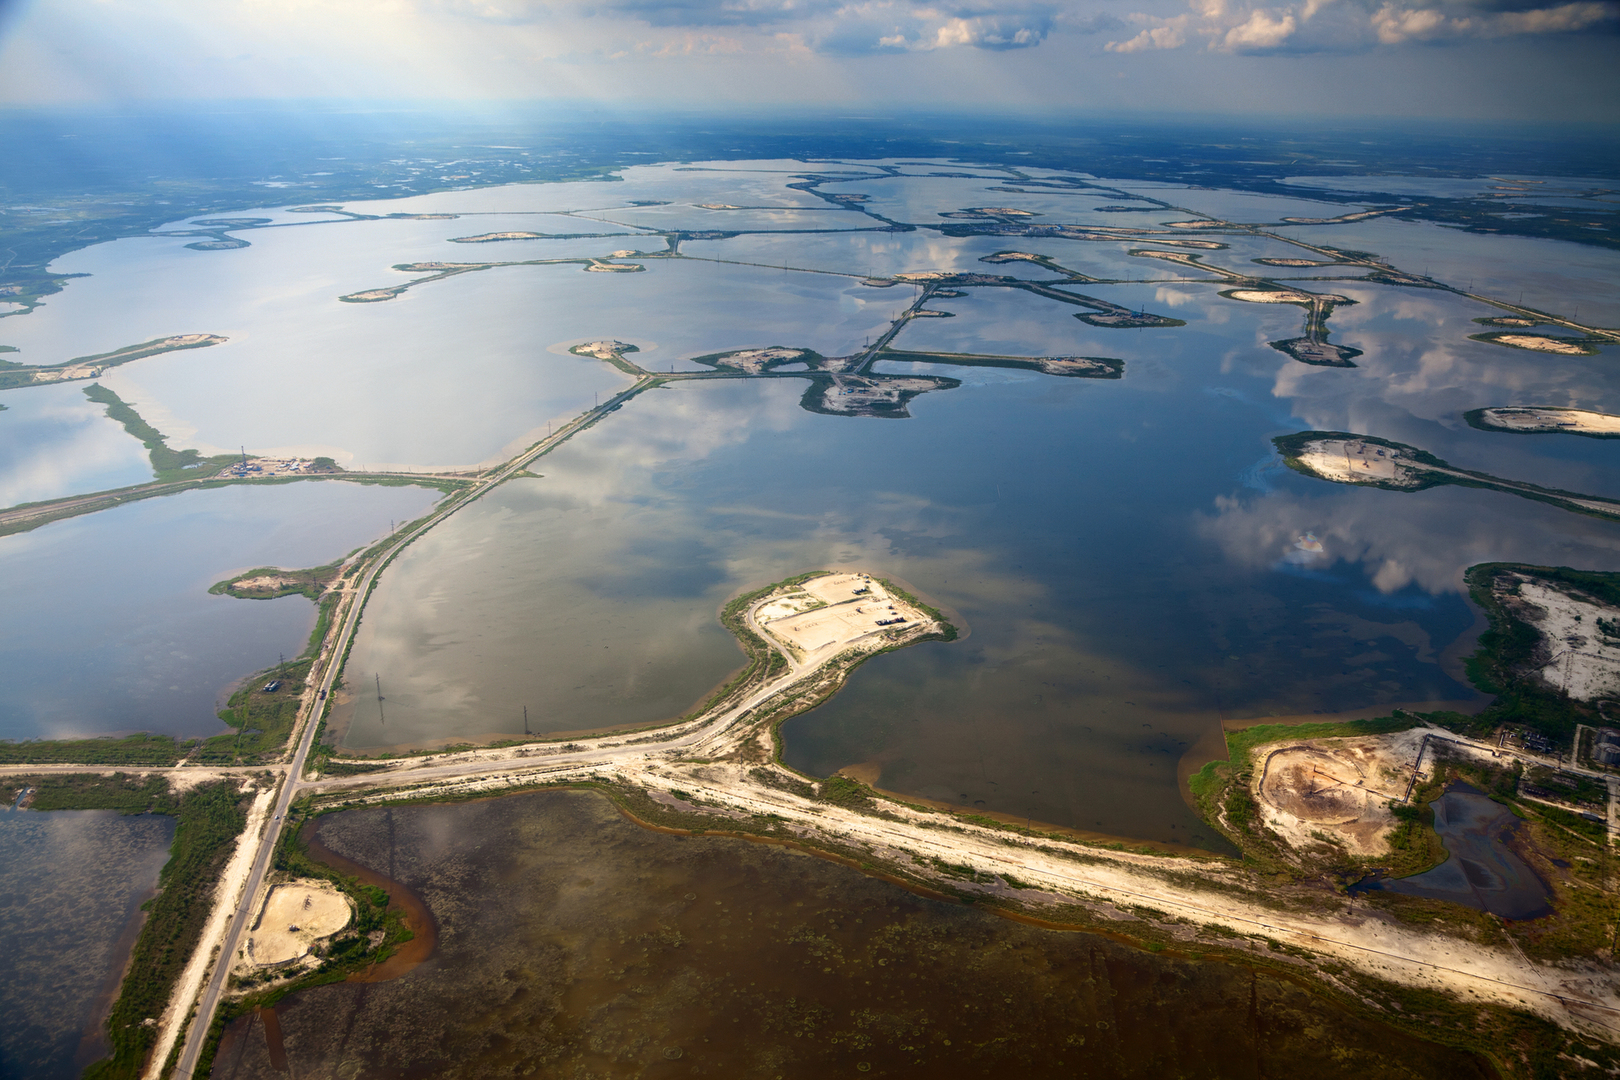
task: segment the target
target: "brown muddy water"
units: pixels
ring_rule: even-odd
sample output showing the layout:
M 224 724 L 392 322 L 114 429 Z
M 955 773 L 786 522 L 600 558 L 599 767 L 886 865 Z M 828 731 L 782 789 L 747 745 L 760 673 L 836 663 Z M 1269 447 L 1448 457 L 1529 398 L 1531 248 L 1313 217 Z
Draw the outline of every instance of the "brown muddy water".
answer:
M 212 1075 L 227 1080 L 287 1076 L 367 1078 L 505 1075 L 579 1078 L 913 1076 L 946 1077 L 1486 1077 L 1494 1074 L 1482 1061 L 1347 1014 L 1289 982 L 1241 966 L 1136 950 L 1099 935 L 1039 930 L 974 908 L 926 899 L 838 864 L 786 849 L 728 838 L 672 836 L 636 827 L 599 794 L 558 791 L 461 804 L 354 810 L 323 819 L 319 841 L 334 853 L 391 877 L 426 902 L 438 931 L 435 953 L 398 979 L 324 986 L 290 996 L 275 1009 L 282 1060 L 272 1060 L 262 1017 L 243 1017 L 228 1029 Z

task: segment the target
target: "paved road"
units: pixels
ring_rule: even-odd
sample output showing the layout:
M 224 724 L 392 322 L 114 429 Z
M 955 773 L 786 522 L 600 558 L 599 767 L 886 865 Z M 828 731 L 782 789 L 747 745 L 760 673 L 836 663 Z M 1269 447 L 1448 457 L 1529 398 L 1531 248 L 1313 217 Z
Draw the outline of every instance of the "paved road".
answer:
M 371 587 L 388 563 L 408 544 L 525 467 L 540 456 L 652 384 L 652 376 L 643 376 L 628 388 L 559 429 L 549 437 L 514 458 L 476 486 L 451 494 L 440 508 L 408 532 L 397 537 L 377 555 L 353 592 L 354 598 L 326 655 L 327 662 L 311 707 L 303 719 L 296 747 L 261 837 L 250 874 L 220 946 L 219 957 L 201 995 L 177 1067 L 177 1075 L 192 1076 L 214 1013 L 227 982 L 232 962 L 245 933 L 284 826 L 287 808 L 306 786 L 301 779 L 324 710 L 325 700 L 339 674 L 340 662 L 355 631 Z M 198 949 L 210 948 L 211 942 L 200 942 Z

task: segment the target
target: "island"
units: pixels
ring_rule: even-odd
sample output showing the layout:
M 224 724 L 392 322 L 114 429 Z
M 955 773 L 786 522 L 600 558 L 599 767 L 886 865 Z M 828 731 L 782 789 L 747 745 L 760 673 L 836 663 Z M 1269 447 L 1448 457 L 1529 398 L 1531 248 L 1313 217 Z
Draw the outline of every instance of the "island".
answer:
M 1483 430 L 1528 434 L 1556 433 L 1579 435 L 1598 439 L 1620 438 L 1620 416 L 1566 407 L 1538 406 L 1513 406 L 1471 410 L 1463 415 L 1470 426 Z
M 1611 519 L 1620 517 L 1620 501 L 1498 478 L 1484 473 L 1460 469 L 1420 449 L 1377 437 L 1343 432 L 1309 431 L 1273 438 L 1274 445 L 1288 467 L 1309 476 L 1338 483 L 1410 492 L 1445 484 L 1487 488 L 1554 505 L 1574 512 Z

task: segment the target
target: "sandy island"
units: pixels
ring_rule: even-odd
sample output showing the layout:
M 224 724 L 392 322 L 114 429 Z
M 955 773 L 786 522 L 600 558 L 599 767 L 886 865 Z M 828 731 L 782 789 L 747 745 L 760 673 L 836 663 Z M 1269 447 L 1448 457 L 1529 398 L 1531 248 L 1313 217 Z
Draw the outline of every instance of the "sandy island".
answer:
M 1308 442 L 1296 459 L 1321 478 L 1343 483 L 1380 483 L 1398 486 L 1417 486 L 1421 481 L 1417 470 L 1404 459 L 1400 451 L 1363 440 L 1326 439 Z
M 1492 582 L 1493 594 L 1515 617 L 1537 629 L 1541 637 L 1531 661 L 1535 678 L 1546 686 L 1579 701 L 1593 701 L 1620 693 L 1620 609 L 1579 590 L 1522 574 L 1499 574 Z
M 1319 299 L 1337 303 L 1342 298 L 1325 296 L 1319 297 L 1300 292 L 1290 291 L 1256 290 L 1238 289 L 1226 293 L 1230 298 L 1246 302 L 1261 303 L 1283 303 L 1311 305 Z
M 801 349 L 777 347 L 761 349 L 745 350 L 716 357 L 713 361 L 715 365 L 736 369 L 752 374 L 758 374 L 775 365 L 801 360 L 805 355 L 805 351 Z
M 269 967 L 292 963 L 306 957 L 317 943 L 347 927 L 353 914 L 348 898 L 331 883 L 316 879 L 300 879 L 276 885 L 266 899 L 257 924 L 248 937 L 244 950 L 247 967 Z
M 1579 339 L 1516 333 L 1490 333 L 1470 336 L 1474 340 L 1479 340 L 1519 349 L 1570 356 L 1581 356 L 1596 355 L 1598 350 Z
M 801 663 L 816 664 L 832 657 L 845 648 L 891 630 L 905 630 L 932 624 L 932 618 L 889 591 L 867 574 L 845 573 L 812 578 L 797 589 L 788 590 L 755 609 L 753 619 L 773 638 L 790 648 Z
M 449 242 L 460 243 L 479 243 L 520 240 L 544 238 L 545 234 L 525 231 L 506 231 L 504 232 L 494 232 L 463 237 L 449 238 Z
M 1607 438 L 1620 438 L 1620 416 L 1571 408 L 1553 407 L 1499 407 L 1477 410 L 1466 415 L 1469 423 L 1478 428 L 1519 433 L 1565 433 Z

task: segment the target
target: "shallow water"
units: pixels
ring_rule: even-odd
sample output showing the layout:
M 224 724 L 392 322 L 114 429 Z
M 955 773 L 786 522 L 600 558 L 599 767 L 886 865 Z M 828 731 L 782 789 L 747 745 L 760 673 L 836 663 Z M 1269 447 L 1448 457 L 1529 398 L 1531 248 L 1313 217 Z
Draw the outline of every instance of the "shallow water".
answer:
M 0 393 L 0 480 L 0 507 L 128 486 L 151 480 L 153 475 L 146 449 L 107 416 L 105 406 L 90 401 L 83 395 L 84 383 L 69 383 Z
M 1545 561 L 1554 549 L 1575 565 L 1620 566 L 1620 542 L 1605 523 L 1489 491 L 1442 488 L 1416 494 L 1353 490 L 1309 481 L 1274 464 L 1263 433 L 1297 426 L 1269 392 L 1279 360 L 1230 372 L 1194 340 L 1183 358 L 1110 383 L 998 371 L 914 401 L 912 420 L 878 421 L 819 416 L 798 410 L 799 379 L 681 386 L 644 395 L 536 465 L 545 478 L 492 495 L 488 509 L 459 514 L 384 574 L 350 659 L 350 685 L 361 688 L 346 745 L 362 748 L 420 739 L 520 733 L 525 702 L 535 731 L 613 726 L 673 717 L 740 662 L 715 618 L 725 596 L 814 567 L 857 566 L 897 576 L 960 612 L 973 635 L 962 643 L 925 645 L 867 663 L 833 701 L 784 727 L 789 763 L 819 774 L 876 760 L 885 787 L 1098 831 L 1189 843 L 1218 843 L 1180 799 L 1177 759 L 1226 715 L 1288 715 L 1473 696 L 1442 656 L 1474 623 L 1460 583 L 1464 567 L 1487 558 Z M 370 724 L 372 673 L 382 676 L 386 722 Z M 1320 556 L 1294 545 L 1306 530 L 1323 539 Z M 643 681 L 649 666 L 681 677 Z
M 175 830 L 175 818 L 156 815 L 124 816 L 112 811 L 25 811 L 0 807 L 0 972 L 0 1076 L 46 1080 L 70 1080 L 109 1049 L 102 1027 L 141 921 L 140 905 L 153 894 Z
M 1317 1077 L 1485 1077 L 1484 1062 L 1351 1016 L 1266 973 L 1171 953 L 1147 954 L 1098 936 L 1035 929 L 969 907 L 922 899 L 886 882 L 787 849 L 720 838 L 683 838 L 640 830 L 594 793 L 552 792 L 465 804 L 351 811 L 321 819 L 324 844 L 407 885 L 426 899 L 442 934 L 434 957 L 393 982 L 329 985 L 290 996 L 276 1008 L 288 1070 L 295 1076 L 377 1077 L 445 1075 L 819 1077 L 862 1074 L 881 1076 L 1253 1077 L 1298 1072 Z M 212 1074 L 220 1080 L 275 1076 L 261 1021 L 247 1017 L 229 1028 Z
M 1620 273 L 1620 252 L 1553 240 L 1525 237 L 1479 235 L 1428 223 L 1406 222 L 1385 218 L 1345 225 L 1279 226 L 1277 231 L 1314 244 L 1376 252 L 1407 273 L 1429 275 L 1452 286 L 1565 318 L 1579 317 L 1586 325 L 1620 327 L 1620 297 L 1613 285 Z
M 257 566 L 309 567 L 329 562 L 386 533 L 391 519 L 402 522 L 420 516 L 439 495 L 421 487 L 372 487 L 329 481 L 302 481 L 295 484 L 199 490 L 147 500 L 0 538 L 0 669 L 6 672 L 6 694 L 0 700 L 0 739 L 63 738 L 144 730 L 179 736 L 211 735 L 224 729 L 215 712 L 221 696 L 242 677 L 302 652 L 315 618 L 314 603 L 298 595 L 274 600 L 242 600 L 206 592 L 210 585 Z
M 783 208 L 798 217 L 867 220 L 786 186 L 801 172 L 853 171 L 837 190 L 872 194 L 927 227 L 962 206 L 1028 205 L 1057 220 L 1119 200 L 1113 193 L 991 191 L 1008 180 L 941 162 L 907 162 L 898 180 L 855 166 L 769 162 L 628 168 L 621 182 L 523 185 L 348 205 L 367 212 L 458 212 L 456 221 L 366 221 L 246 232 L 251 249 L 196 253 L 169 237 L 104 245 L 70 257 L 93 271 L 18 325 L 31 346 L 84 341 L 191 330 L 196 311 L 219 310 L 244 329 L 227 345 L 126 364 L 108 380 L 178 445 L 320 446 L 359 464 L 488 462 L 625 381 L 565 347 L 602 336 L 632 342 L 648 368 L 694 370 L 693 355 L 774 344 L 847 355 L 881 332 L 915 290 L 866 288 L 850 275 L 948 268 L 1034 276 L 1031 265 L 979 262 L 996 249 L 1038 251 L 1083 272 L 1153 281 L 1074 290 L 1187 320 L 1177 329 L 1111 330 L 1081 324 L 1068 306 L 1017 291 L 977 289 L 937 304 L 957 317 L 912 322 L 899 348 L 1122 357 L 1126 377 L 1108 382 L 939 367 L 964 385 L 916 398 L 905 421 L 824 417 L 799 409 L 804 379 L 673 387 L 642 395 L 535 466 L 546 478 L 509 483 L 414 546 L 382 579 L 351 659 L 348 747 L 522 734 L 525 705 L 533 732 L 599 729 L 665 720 L 686 711 L 740 662 L 714 617 L 727 595 L 811 568 L 856 565 L 896 575 L 961 613 L 974 636 L 873 661 L 832 704 L 789 725 L 788 758 L 815 772 L 866 763 L 888 787 L 1095 830 L 1215 845 L 1180 797 L 1174 777 L 1180 755 L 1215 730 L 1218 716 L 1292 715 L 1430 700 L 1477 702 L 1455 663 L 1473 623 L 1461 570 L 1486 558 L 1620 567 L 1612 526 L 1495 492 L 1445 489 L 1409 494 L 1340 488 L 1287 473 L 1270 448 L 1272 435 L 1309 428 L 1359 431 L 1417 445 L 1468 469 L 1597 494 L 1620 494 L 1611 442 L 1475 431 L 1461 420 L 1468 408 L 1553 403 L 1620 412 L 1613 355 L 1557 359 L 1468 340 L 1494 308 L 1441 291 L 1339 281 L 1319 287 L 1358 300 L 1332 313 L 1333 339 L 1365 351 L 1351 370 L 1294 363 L 1267 343 L 1301 335 L 1302 310 L 1220 298 L 1222 283 L 1168 283 L 1182 268 L 1126 254 L 1151 243 L 942 236 L 936 230 L 685 242 L 692 259 L 647 259 L 643 274 L 589 274 L 575 266 L 507 267 L 432 282 L 384 304 L 340 305 L 338 294 L 405 280 L 390 265 L 419 258 L 512 258 L 651 245 L 640 238 L 455 246 L 448 238 L 499 228 L 576 228 L 561 212 L 618 214 L 636 201 L 669 201 L 631 216 L 688 216 L 702 202 Z M 1550 242 L 1534 247 L 1432 227 L 1377 221 L 1298 230 L 1299 236 L 1380 252 L 1419 274 L 1411 257 L 1444 252 L 1430 272 L 1497 266 L 1517 288 L 1612 293 L 1613 255 Z M 1321 205 L 1173 185 L 1131 184 L 1133 191 L 1259 220 Z M 337 388 L 303 409 L 264 409 L 254 394 L 267 372 Z M 1250 272 L 1253 258 L 1298 251 L 1278 240 L 1225 236 L 1208 261 Z
M 1519 823 L 1512 811 L 1466 785 L 1457 785 L 1433 803 L 1435 828 L 1450 855 L 1444 863 L 1424 873 L 1405 878 L 1380 882 L 1378 887 L 1388 891 L 1458 903 L 1510 920 L 1534 919 L 1551 911 L 1549 889 L 1506 842 Z

